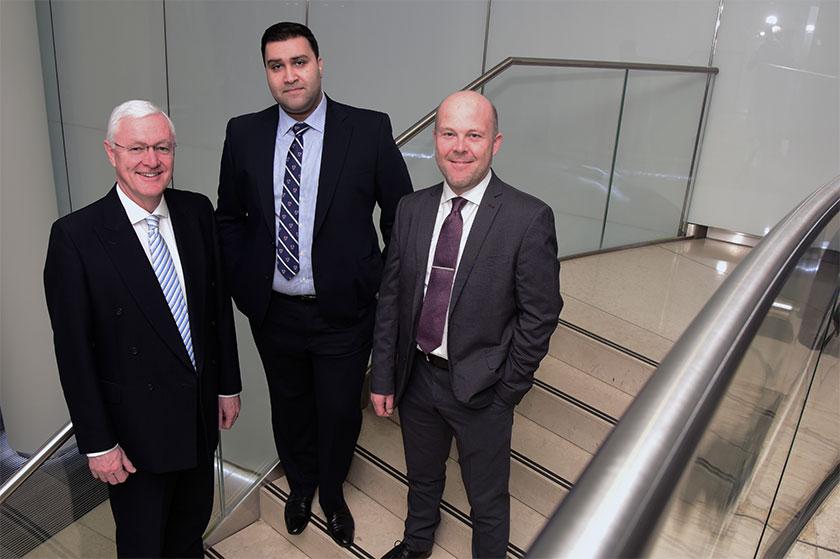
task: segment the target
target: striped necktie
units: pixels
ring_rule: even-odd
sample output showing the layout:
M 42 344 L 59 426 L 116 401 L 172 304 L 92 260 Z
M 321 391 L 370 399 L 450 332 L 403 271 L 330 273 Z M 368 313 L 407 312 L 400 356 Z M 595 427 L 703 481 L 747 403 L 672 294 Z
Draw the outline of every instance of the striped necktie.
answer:
M 299 214 L 301 179 L 301 169 L 303 157 L 303 134 L 311 127 L 303 122 L 298 122 L 292 127 L 294 136 L 287 155 L 279 219 L 277 246 L 277 267 L 282 276 L 288 280 L 292 280 L 300 270 L 299 257 Z
M 188 309 L 174 264 L 166 244 L 159 231 L 159 225 L 160 215 L 151 215 L 146 218 L 148 229 L 148 240 L 152 261 L 153 268 L 178 329 L 190 359 L 195 369 L 195 360 L 190 328 Z

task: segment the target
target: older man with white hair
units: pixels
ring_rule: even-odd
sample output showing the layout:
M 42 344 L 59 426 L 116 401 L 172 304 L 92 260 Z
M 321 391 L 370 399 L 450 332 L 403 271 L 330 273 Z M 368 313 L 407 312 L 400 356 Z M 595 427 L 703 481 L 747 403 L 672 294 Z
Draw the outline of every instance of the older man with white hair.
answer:
M 240 375 L 230 299 L 221 274 L 212 204 L 204 195 L 168 188 L 174 168 L 175 130 L 168 116 L 148 101 L 130 100 L 114 108 L 103 147 L 116 173 L 116 183 L 103 198 L 56 221 L 52 228 L 44 275 L 46 298 L 52 324 L 59 372 L 80 452 L 87 454 L 92 475 L 107 484 L 116 527 L 117 552 L 120 557 L 202 557 L 202 534 L 210 518 L 213 496 L 212 456 L 218 441 L 218 428 L 230 429 L 239 414 Z

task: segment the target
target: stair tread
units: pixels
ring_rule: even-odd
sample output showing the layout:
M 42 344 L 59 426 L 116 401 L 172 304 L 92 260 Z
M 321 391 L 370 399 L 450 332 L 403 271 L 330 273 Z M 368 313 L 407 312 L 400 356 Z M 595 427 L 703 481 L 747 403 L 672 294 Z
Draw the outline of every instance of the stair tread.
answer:
M 560 323 L 551 337 L 548 355 L 569 365 L 605 383 L 634 398 L 650 377 L 655 369 L 649 364 L 601 343 L 596 340 L 569 328 Z
M 402 538 L 403 530 L 403 520 L 350 483 L 344 483 L 345 499 L 352 513 L 356 524 L 354 544 L 374 557 L 380 557 L 394 546 L 394 542 Z M 310 532 L 318 534 L 339 552 L 350 553 L 333 543 L 329 535 L 310 524 L 302 535 Z M 281 533 L 285 532 L 285 526 L 282 515 L 268 522 L 274 529 Z M 444 559 L 454 559 L 453 556 L 437 545 L 433 549 L 433 557 Z M 289 490 L 288 483 L 284 476 L 271 483 L 287 494 Z M 313 505 L 313 515 L 323 520 L 324 515 L 317 503 L 317 493 Z M 300 536 L 290 536 L 296 540 Z M 271 499 L 277 499 L 272 493 Z
M 248 559 L 256 557 L 282 557 L 286 559 L 309 559 L 309 556 L 295 546 L 287 539 L 262 520 L 257 521 L 211 547 L 211 548 L 226 559 Z

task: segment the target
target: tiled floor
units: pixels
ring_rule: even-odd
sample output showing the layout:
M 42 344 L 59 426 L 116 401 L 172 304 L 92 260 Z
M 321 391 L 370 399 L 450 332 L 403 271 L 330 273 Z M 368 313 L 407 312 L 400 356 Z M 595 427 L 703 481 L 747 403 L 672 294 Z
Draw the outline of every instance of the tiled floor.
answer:
M 750 249 L 746 247 L 705 239 L 673 242 L 590 256 L 563 262 L 561 266 L 561 289 L 566 303 L 561 318 L 656 361 L 660 361 L 712 294 Z

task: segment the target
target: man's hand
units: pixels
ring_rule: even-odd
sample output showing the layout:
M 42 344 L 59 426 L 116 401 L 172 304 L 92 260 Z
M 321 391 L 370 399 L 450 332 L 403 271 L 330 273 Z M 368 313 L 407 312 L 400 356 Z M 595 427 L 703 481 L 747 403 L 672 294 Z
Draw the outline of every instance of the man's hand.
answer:
M 123 482 L 128 478 L 130 474 L 135 473 L 136 469 L 120 447 L 118 447 L 102 455 L 95 457 L 89 457 L 89 467 L 93 477 L 103 482 L 115 485 Z
M 372 405 L 377 416 L 382 417 L 389 417 L 393 415 L 394 407 L 394 394 L 381 395 L 381 394 L 371 393 L 370 398 Z
M 218 408 L 219 424 L 219 428 L 227 430 L 233 426 L 240 412 L 241 404 L 240 396 L 234 396 L 232 397 L 219 397 L 218 400 L 219 404 Z

